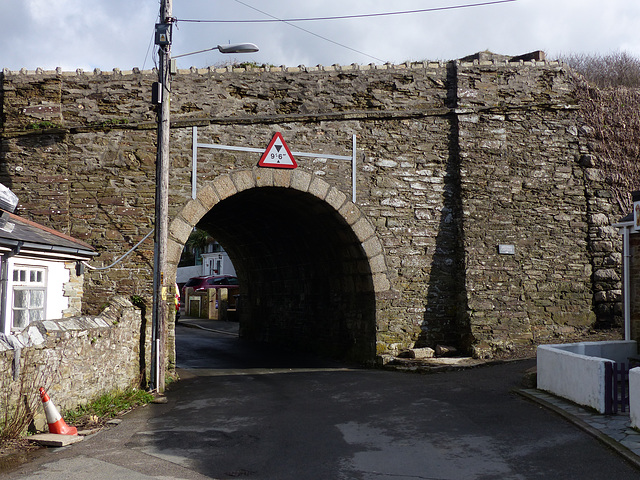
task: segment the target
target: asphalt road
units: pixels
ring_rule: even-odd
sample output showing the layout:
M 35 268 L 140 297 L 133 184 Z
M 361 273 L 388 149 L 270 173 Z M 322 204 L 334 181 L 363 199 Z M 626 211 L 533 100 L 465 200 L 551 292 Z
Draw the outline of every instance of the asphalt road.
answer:
M 246 346 L 233 336 L 177 326 L 178 363 L 182 379 L 167 391 L 168 403 L 148 406 L 125 416 L 121 424 L 67 448 L 46 453 L 18 471 L 0 475 L 0 479 L 148 479 L 201 478 L 269 480 L 358 479 L 368 480 L 607 479 L 638 479 L 640 473 L 613 452 L 561 418 L 511 392 L 533 360 L 429 375 L 360 369 L 319 359 Z

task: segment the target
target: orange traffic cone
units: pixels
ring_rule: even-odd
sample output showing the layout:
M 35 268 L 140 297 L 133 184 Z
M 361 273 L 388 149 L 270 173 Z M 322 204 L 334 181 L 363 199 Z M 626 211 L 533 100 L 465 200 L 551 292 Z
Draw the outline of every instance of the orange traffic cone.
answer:
M 77 431 L 76 427 L 68 426 L 47 394 L 44 388 L 41 387 L 39 390 L 49 429 L 49 433 L 67 435 L 77 435 Z

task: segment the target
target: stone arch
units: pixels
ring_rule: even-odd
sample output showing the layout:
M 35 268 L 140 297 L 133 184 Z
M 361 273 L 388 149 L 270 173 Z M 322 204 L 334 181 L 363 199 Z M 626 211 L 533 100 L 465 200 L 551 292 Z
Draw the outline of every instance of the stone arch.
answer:
M 315 240 L 303 241 L 300 250 L 315 248 L 317 253 L 325 256 L 338 272 L 335 279 L 316 262 L 315 266 L 310 259 L 313 254 L 296 252 L 300 265 L 309 260 L 309 268 L 323 270 L 323 275 L 341 286 L 326 287 L 327 305 L 317 298 L 312 301 L 318 284 L 309 279 L 314 275 L 305 271 L 306 267 L 290 264 L 284 289 L 297 290 L 289 298 L 284 294 L 282 301 L 288 305 L 275 305 L 247 294 L 241 289 L 242 311 L 251 311 L 251 318 L 241 318 L 241 333 L 254 340 L 305 346 L 311 334 L 298 332 L 301 338 L 287 338 L 288 332 L 294 332 L 302 320 L 289 318 L 298 315 L 305 318 L 327 316 L 327 323 L 324 328 L 317 317 L 315 327 L 305 326 L 305 331 L 313 331 L 314 338 L 327 337 L 319 341 L 316 350 L 330 355 L 372 361 L 375 355 L 375 295 L 390 289 L 384 252 L 373 226 L 358 206 L 351 202 L 345 194 L 322 179 L 301 169 L 287 170 L 254 168 L 221 175 L 199 189 L 196 198 L 188 201 L 175 216 L 169 225 L 168 266 L 175 272 L 185 243 L 193 227 L 207 221 L 210 216 L 230 205 L 222 216 L 229 223 L 230 209 L 239 216 L 238 207 L 253 198 L 262 201 L 278 198 L 281 206 L 284 196 L 291 202 L 304 204 L 327 223 L 310 235 L 327 235 L 330 253 L 322 252 Z M 264 265 L 269 259 L 253 258 L 254 275 L 249 275 L 246 268 L 239 268 L 239 277 L 246 273 L 245 283 L 256 277 L 255 269 L 279 269 L 278 263 L 289 255 L 280 253 L 280 259 L 274 264 Z M 301 281 L 315 284 L 300 287 L 295 284 L 296 271 L 301 275 Z M 255 318 L 262 318 L 270 327 L 255 324 Z M 251 254 L 263 247 L 254 242 Z M 305 231 L 314 228 L 312 220 L 307 222 Z M 298 220 L 304 223 L 305 219 L 297 210 Z M 260 273 L 261 283 L 270 283 Z M 225 245 L 236 265 L 233 252 Z M 236 252 L 235 259 L 246 257 Z M 282 319 L 283 326 L 275 326 Z M 269 253 L 268 246 L 262 251 Z

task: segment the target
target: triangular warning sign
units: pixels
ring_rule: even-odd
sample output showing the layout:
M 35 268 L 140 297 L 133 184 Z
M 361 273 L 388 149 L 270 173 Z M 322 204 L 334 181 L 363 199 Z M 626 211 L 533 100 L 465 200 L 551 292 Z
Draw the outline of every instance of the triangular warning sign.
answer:
M 297 168 L 297 164 L 280 132 L 276 132 L 262 156 L 258 164 L 260 167 L 283 168 L 287 168 L 292 169 Z

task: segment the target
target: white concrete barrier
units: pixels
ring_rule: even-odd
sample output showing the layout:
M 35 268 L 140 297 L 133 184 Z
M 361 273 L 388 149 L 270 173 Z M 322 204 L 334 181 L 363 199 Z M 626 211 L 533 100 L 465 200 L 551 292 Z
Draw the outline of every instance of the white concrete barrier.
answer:
M 640 367 L 629 370 L 629 386 L 630 408 L 630 423 L 633 428 L 640 428 Z
M 610 342 L 584 342 L 569 344 L 542 345 L 537 348 L 537 388 L 544 390 L 582 405 L 596 409 L 599 413 L 605 413 L 605 363 L 628 363 L 628 357 L 637 354 L 637 343 L 633 341 L 612 341 Z

